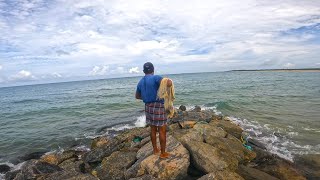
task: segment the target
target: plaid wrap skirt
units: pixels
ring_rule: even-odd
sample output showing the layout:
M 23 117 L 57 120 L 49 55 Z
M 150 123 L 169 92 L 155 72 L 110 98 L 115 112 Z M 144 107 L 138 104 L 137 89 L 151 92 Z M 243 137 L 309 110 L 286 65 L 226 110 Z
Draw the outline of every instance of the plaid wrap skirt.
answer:
M 167 123 L 167 115 L 164 106 L 164 104 L 159 102 L 155 102 L 153 103 L 147 103 L 146 102 L 145 107 L 146 123 L 149 125 L 160 126 L 166 125 Z

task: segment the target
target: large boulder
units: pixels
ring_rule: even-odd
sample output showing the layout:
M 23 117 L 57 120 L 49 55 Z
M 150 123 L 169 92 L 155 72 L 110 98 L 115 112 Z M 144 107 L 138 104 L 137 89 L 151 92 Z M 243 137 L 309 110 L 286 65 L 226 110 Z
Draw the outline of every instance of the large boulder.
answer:
M 251 161 L 256 157 L 256 153 L 244 147 L 240 140 L 229 134 L 225 137 L 219 137 L 209 136 L 205 136 L 205 142 L 219 149 L 221 152 L 233 155 L 235 157 L 236 157 L 239 162 L 239 163 L 243 164 L 247 163 Z
M 51 164 L 37 160 L 29 160 L 21 167 L 21 171 L 17 174 L 15 178 L 16 180 L 29 179 L 34 179 L 42 175 L 47 174 L 53 173 L 55 172 L 62 171 L 62 170 L 59 166 Z
M 145 138 L 149 136 L 150 132 L 149 128 L 135 128 L 123 132 L 113 138 L 106 141 L 102 139 L 105 142 L 100 144 L 101 146 L 97 147 L 85 154 L 83 160 L 87 163 L 96 163 L 101 162 L 104 157 L 108 157 L 109 156 L 114 152 L 124 148 L 130 149 L 132 146 L 132 140 L 136 137 Z M 96 144 L 98 143 L 99 144 L 97 141 Z
M 13 170 L 15 171 L 10 171 L 6 173 L 4 179 L 7 180 L 13 180 L 17 175 L 18 174 L 22 171 L 20 170 Z
M 57 165 L 65 161 L 66 160 L 76 158 L 78 158 L 77 151 L 73 150 L 67 150 L 60 153 L 52 153 L 44 155 L 41 157 L 40 161 L 46 162 L 52 164 Z
M 117 151 L 113 153 L 108 157 L 104 158 L 97 172 L 98 172 L 98 176 L 101 180 L 118 179 L 124 179 L 124 173 L 136 160 L 136 154 L 138 154 L 134 151 Z
M 205 175 L 198 179 L 199 180 L 244 180 L 241 176 L 234 172 L 225 170 L 223 171 L 219 171 L 210 173 Z
M 189 158 L 189 153 L 186 148 L 184 148 L 182 144 L 173 137 L 169 135 L 167 138 L 167 151 L 172 155 L 166 159 L 160 159 L 158 155 L 154 155 L 152 146 L 151 141 L 144 146 L 138 151 L 137 156 L 138 161 L 126 172 L 126 178 L 130 178 L 142 176 L 146 174 L 149 174 L 156 178 L 161 179 L 184 179 L 187 175 L 187 170 L 190 163 Z
M 302 170 L 307 178 L 312 180 L 319 179 L 320 179 L 320 154 L 306 154 L 304 155 L 299 155 L 294 158 L 294 161 L 298 168 Z
M 92 140 L 91 145 L 91 150 L 102 147 L 107 145 L 110 139 L 109 137 L 105 136 L 99 136 L 101 137 L 96 137 L 96 138 Z
M 5 164 L 1 164 L 0 167 L 0 173 L 5 173 L 9 171 L 10 171 L 11 168 L 9 168 L 11 167 Z
M 210 124 L 201 124 L 199 123 L 195 125 L 194 128 L 195 129 L 203 134 L 203 135 L 205 139 L 205 140 L 209 138 L 218 138 L 216 137 L 224 138 L 226 137 L 228 133 L 221 128 L 222 127 L 217 127 Z
M 83 160 L 87 163 L 94 163 L 101 162 L 103 158 L 109 156 L 114 152 L 119 150 L 124 147 L 123 141 L 120 140 L 116 138 L 112 138 L 114 139 L 110 139 L 110 140 L 106 146 L 101 147 L 94 149 L 90 151 L 84 155 Z
M 238 167 L 238 160 L 231 153 L 229 154 L 224 153 L 226 152 L 221 152 L 219 149 L 208 144 L 203 142 L 193 141 L 186 141 L 185 143 L 184 141 L 185 147 L 189 150 L 191 157 L 191 161 L 195 167 L 203 172 L 208 173 L 219 171 L 228 170 L 235 171 Z
M 279 180 L 279 179 L 268 174 L 257 169 L 250 167 L 242 165 L 240 165 L 238 170 L 236 172 L 241 176 L 247 180 Z
M 204 136 L 202 132 L 198 130 L 194 129 L 177 129 L 176 131 L 172 132 L 172 136 L 174 137 L 184 145 L 185 145 L 185 142 L 190 141 L 195 141 L 204 142 Z
M 37 178 L 37 180 L 99 180 L 99 179 L 95 177 L 90 174 L 85 174 L 76 172 L 60 171 L 62 172 L 58 172 L 50 174 L 43 175 Z
M 226 131 L 228 133 L 234 136 L 239 139 L 240 139 L 243 131 L 243 129 L 239 126 L 235 124 L 230 120 L 226 119 L 227 120 L 215 121 L 211 121 L 210 124 L 214 126 L 220 127 Z
M 304 180 L 306 179 L 298 169 L 294 167 L 294 164 L 286 160 L 282 159 L 278 158 L 280 157 L 274 157 L 276 158 L 266 160 L 262 163 L 259 164 L 258 163 L 256 168 L 271 175 L 280 179 L 287 180 Z

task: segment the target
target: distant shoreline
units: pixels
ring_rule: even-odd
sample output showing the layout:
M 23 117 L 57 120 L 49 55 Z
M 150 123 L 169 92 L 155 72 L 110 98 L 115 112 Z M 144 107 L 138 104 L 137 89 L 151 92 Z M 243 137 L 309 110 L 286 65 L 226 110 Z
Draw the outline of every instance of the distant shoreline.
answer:
M 247 70 L 231 70 L 231 72 L 241 72 L 246 71 L 244 72 L 249 71 L 253 71 L 268 72 L 320 72 L 320 68 L 308 68 L 306 69 L 263 69 Z

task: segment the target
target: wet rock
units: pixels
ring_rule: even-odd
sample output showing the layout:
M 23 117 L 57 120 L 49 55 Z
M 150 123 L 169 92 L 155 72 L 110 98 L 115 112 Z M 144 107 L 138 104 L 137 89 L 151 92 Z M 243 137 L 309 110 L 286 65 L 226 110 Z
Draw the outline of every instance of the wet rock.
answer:
M 59 164 L 66 160 L 74 158 L 78 158 L 77 154 L 80 152 L 73 150 L 67 150 L 63 152 L 62 153 L 59 157 Z
M 124 179 L 124 173 L 136 160 L 136 155 L 137 153 L 133 151 L 117 151 L 113 153 L 108 157 L 104 158 L 101 164 L 101 166 L 98 170 L 98 176 L 101 180 L 118 179 Z
M 114 152 L 119 150 L 124 147 L 124 145 L 122 141 L 116 138 L 114 138 L 110 140 L 106 146 L 100 147 L 92 150 L 85 154 L 83 160 L 87 163 L 94 163 L 101 162 L 103 158 L 109 156 Z
M 103 137 L 98 137 L 94 139 L 93 140 L 91 144 L 91 149 L 94 149 L 102 147 L 107 145 L 109 141 L 109 138 L 105 136 L 101 136 Z
M 47 174 L 52 173 L 63 170 L 58 166 L 44 162 L 37 160 L 28 160 L 21 168 L 21 172 L 18 173 L 15 179 L 34 179 L 43 174 Z
M 17 174 L 21 172 L 21 170 L 14 170 L 16 171 L 11 171 L 6 173 L 5 176 L 5 180 L 13 180 L 17 175 Z
M 77 152 L 74 150 L 67 150 L 61 153 L 55 153 L 47 154 L 41 157 L 41 161 L 56 165 L 60 164 L 61 163 L 66 160 L 73 158 L 77 158 Z
M 11 168 L 7 165 L 5 164 L 1 164 L 0 167 L 0 173 L 4 174 L 5 173 L 9 171 L 10 171 Z
M 256 147 L 260 148 L 261 149 L 266 150 L 266 148 L 264 144 L 254 139 L 250 138 L 248 138 L 248 145 L 252 146 L 253 148 Z
M 59 163 L 59 156 L 56 154 L 49 154 L 45 155 L 41 157 L 41 161 L 46 162 L 50 164 L 58 165 Z
M 184 142 L 186 148 L 189 150 L 194 167 L 206 173 L 207 173 L 226 170 L 226 169 L 231 170 L 236 170 L 238 167 L 238 160 L 231 154 L 227 154 L 223 152 L 219 149 L 208 144 L 202 142 L 192 141 L 188 141 Z
M 320 179 L 320 154 L 307 154 L 303 155 L 299 155 L 294 158 L 294 161 L 298 168 L 301 169 L 307 178 L 308 179 L 314 180 L 316 179 Z
M 234 172 L 225 170 L 223 171 L 221 171 L 213 172 L 203 176 L 204 177 L 202 177 L 197 180 L 244 180 L 241 176 Z
M 241 176 L 247 180 L 279 180 L 279 179 L 268 174 L 257 169 L 250 167 L 242 165 L 240 165 L 238 170 L 236 172 Z
M 231 122 L 231 121 L 222 120 L 220 121 L 213 121 L 209 123 L 212 124 L 214 126 L 220 127 L 230 134 L 239 139 L 240 139 L 243 131 L 241 127 Z
M 280 179 L 287 180 L 304 180 L 306 179 L 298 169 L 296 169 L 292 163 L 286 160 L 285 160 L 278 157 L 266 161 L 262 163 L 260 162 L 256 168 L 271 175 Z
M 41 151 L 39 152 L 35 152 L 28 154 L 25 155 L 21 157 L 18 157 L 18 158 L 17 162 L 14 162 L 14 164 L 26 161 L 33 159 L 40 159 L 40 157 L 44 155 L 46 153 L 45 151 Z
M 59 167 L 60 167 L 66 171 L 73 172 L 83 173 L 84 171 L 82 169 L 83 164 L 84 166 L 84 162 L 82 161 L 76 161 L 76 159 L 74 158 L 70 159 L 69 159 L 65 161 L 60 164 L 59 163 Z
M 193 110 L 193 111 L 200 112 L 201 112 L 201 107 L 199 106 L 195 106 Z
M 186 106 L 182 105 L 179 107 L 179 110 L 184 111 L 186 111 Z
M 126 178 L 130 178 L 142 176 L 146 174 L 150 174 L 154 177 L 161 179 L 184 179 L 187 175 L 187 170 L 190 163 L 189 158 L 189 152 L 183 146 L 181 143 L 171 136 L 169 135 L 167 138 L 167 151 L 172 155 L 166 159 L 160 159 L 158 155 L 153 155 L 153 150 L 151 142 L 150 142 L 144 146 L 138 151 L 137 156 L 138 161 L 126 172 Z

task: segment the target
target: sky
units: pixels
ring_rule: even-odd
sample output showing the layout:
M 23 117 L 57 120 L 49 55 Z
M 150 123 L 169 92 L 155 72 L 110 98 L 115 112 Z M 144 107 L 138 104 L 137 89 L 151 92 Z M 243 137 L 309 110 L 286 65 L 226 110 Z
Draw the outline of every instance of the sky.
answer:
M 145 62 L 150 61 L 155 65 L 155 74 L 169 74 L 224 71 L 239 69 L 303 68 L 320 68 L 320 0 L 240 0 L 134 0 L 0 0 L 0 86 L 53 82 L 87 79 L 97 79 L 114 77 L 143 75 L 142 67 Z

